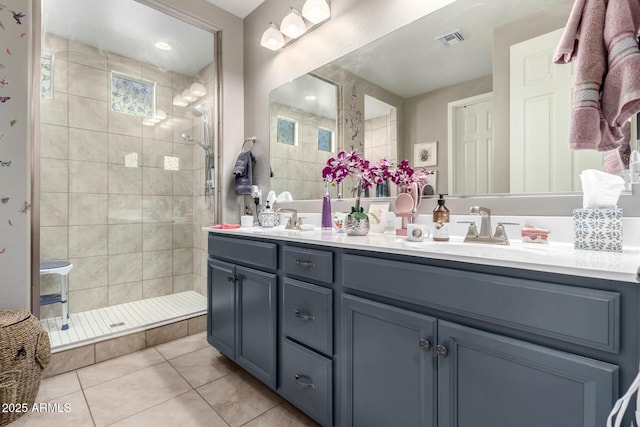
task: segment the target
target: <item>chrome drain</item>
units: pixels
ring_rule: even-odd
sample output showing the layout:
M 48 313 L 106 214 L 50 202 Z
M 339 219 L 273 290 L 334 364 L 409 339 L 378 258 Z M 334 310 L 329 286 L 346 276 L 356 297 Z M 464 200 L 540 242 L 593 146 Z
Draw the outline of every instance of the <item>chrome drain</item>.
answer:
M 115 323 L 108 326 L 111 328 L 116 328 L 114 327 L 124 326 L 125 324 L 125 322 L 118 322 L 120 323 Z

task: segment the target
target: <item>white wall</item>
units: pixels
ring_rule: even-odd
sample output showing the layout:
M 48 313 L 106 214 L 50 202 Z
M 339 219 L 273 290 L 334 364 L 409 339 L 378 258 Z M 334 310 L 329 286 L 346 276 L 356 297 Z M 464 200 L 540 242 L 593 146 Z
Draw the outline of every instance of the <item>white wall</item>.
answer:
M 333 0 L 332 5 L 332 16 L 331 20 L 280 51 L 274 52 L 260 46 L 260 37 L 271 21 L 279 24 L 291 5 L 301 10 L 304 0 L 267 0 L 245 18 L 244 34 L 245 92 L 245 132 L 247 136 L 255 135 L 258 140 L 254 150 L 257 160 L 254 177 L 259 185 L 265 188 L 269 185 L 269 111 L 268 95 L 270 91 L 289 80 L 311 71 L 427 14 L 451 2 L 451 0 L 407 0 L 400 2 L 391 2 L 384 0 Z M 230 193 L 226 199 L 228 206 L 224 211 L 230 215 L 238 215 L 244 201 Z M 243 141 L 238 141 L 236 147 L 228 146 L 238 152 Z
M 10 96 L 11 100 L 0 104 L 0 133 L 5 133 L 0 142 L 0 161 L 11 160 L 11 168 L 0 167 L 0 197 L 9 197 L 9 202 L 0 204 L 0 251 L 5 250 L 0 256 L 0 309 L 15 308 L 29 308 L 31 280 L 30 269 L 31 250 L 30 235 L 31 217 L 29 212 L 22 214 L 18 212 L 25 201 L 31 201 L 31 151 L 34 146 L 30 123 L 33 119 L 32 104 L 32 95 L 29 91 L 32 76 L 30 47 L 33 43 L 32 34 L 33 12 L 38 0 L 5 0 L 1 3 L 6 6 L 0 13 L 0 20 L 4 23 L 6 30 L 2 32 L 3 50 L 8 47 L 13 54 L 3 55 L 1 61 L 5 68 L 0 69 L 0 79 L 6 76 L 10 82 L 10 86 L 0 87 L 0 96 Z M 224 157 L 221 167 L 222 187 L 230 188 L 233 150 L 226 150 L 227 144 L 243 139 L 244 107 L 243 82 L 243 23 L 241 19 L 202 0 L 158 0 L 157 3 L 177 10 L 214 26 L 222 31 L 222 124 L 224 131 L 221 137 L 224 148 L 220 154 Z M 17 26 L 11 14 L 11 10 L 22 11 L 27 15 L 22 20 L 22 25 Z M 11 127 L 9 121 L 15 117 L 17 123 Z

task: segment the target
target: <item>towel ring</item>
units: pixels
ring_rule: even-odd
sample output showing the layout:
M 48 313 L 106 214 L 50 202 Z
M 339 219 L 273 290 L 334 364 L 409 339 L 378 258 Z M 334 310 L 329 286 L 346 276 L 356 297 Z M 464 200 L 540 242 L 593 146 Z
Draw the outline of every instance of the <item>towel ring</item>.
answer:
M 245 146 L 249 141 L 251 144 L 251 145 L 249 149 L 250 152 L 252 148 L 256 141 L 256 136 L 245 139 L 241 148 L 241 151 L 245 152 Z

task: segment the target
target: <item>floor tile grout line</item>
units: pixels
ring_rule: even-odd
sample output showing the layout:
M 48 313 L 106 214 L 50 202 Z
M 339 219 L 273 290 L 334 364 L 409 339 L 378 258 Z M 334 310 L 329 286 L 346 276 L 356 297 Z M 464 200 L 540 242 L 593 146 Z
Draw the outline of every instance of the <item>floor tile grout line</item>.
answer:
M 137 412 L 120 419 L 114 421 L 104 426 L 108 427 L 132 417 L 159 406 L 165 404 L 171 400 L 175 399 L 188 393 L 196 390 L 190 389 L 192 390 L 187 390 L 184 392 L 171 397 L 148 408 L 143 409 Z
M 78 373 L 78 369 L 75 370 L 76 378 L 80 386 L 80 391 L 81 391 L 90 416 L 93 424 L 93 427 L 97 427 L 97 423 L 96 422 L 87 397 L 83 386 Z
M 194 390 L 205 402 L 220 418 L 227 426 L 232 427 L 230 423 L 223 417 L 221 413 L 218 412 L 215 408 L 202 394 L 198 389 L 199 388 L 204 386 L 204 385 L 197 388 L 194 388 Z M 219 380 L 220 378 L 218 378 L 218 379 L 211 381 L 206 384 L 210 384 L 212 382 Z M 231 371 L 230 373 L 221 378 L 224 378 L 225 377 L 231 374 Z

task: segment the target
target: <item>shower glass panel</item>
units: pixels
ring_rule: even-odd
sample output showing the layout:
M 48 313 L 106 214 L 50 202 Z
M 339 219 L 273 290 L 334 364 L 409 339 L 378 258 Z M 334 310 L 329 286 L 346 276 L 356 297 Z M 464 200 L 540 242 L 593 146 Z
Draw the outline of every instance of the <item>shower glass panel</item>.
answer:
M 204 152 L 194 141 L 203 141 L 212 132 L 202 117 L 215 117 L 214 33 L 168 15 L 134 0 L 42 0 L 42 50 L 51 74 L 41 76 L 53 84 L 51 90 L 42 96 L 40 129 L 41 221 L 40 261 L 64 260 L 74 264 L 68 278 L 68 307 L 71 318 L 69 331 L 58 331 L 61 322 L 61 303 L 40 306 L 40 318 L 49 326 L 54 350 L 73 347 L 77 343 L 134 329 L 166 323 L 204 312 L 206 301 L 206 236 L 200 226 L 212 223 L 214 207 L 206 200 L 203 179 L 210 167 Z M 41 275 L 40 295 L 60 293 L 60 276 Z M 137 115 L 114 111 L 115 96 L 118 105 L 149 110 Z M 150 100 L 150 104 L 135 103 L 127 96 Z M 193 141 L 182 139 L 181 134 L 192 135 Z M 194 107 L 203 113 L 199 116 L 192 114 Z M 94 325 L 101 318 L 105 325 Z

